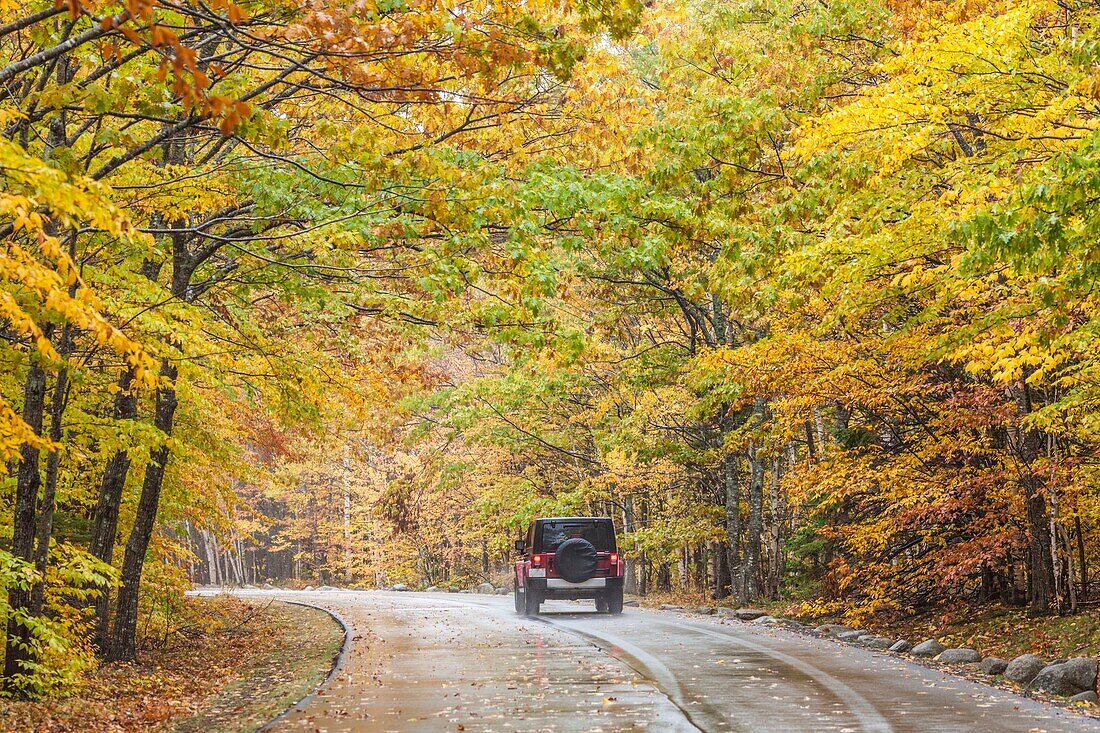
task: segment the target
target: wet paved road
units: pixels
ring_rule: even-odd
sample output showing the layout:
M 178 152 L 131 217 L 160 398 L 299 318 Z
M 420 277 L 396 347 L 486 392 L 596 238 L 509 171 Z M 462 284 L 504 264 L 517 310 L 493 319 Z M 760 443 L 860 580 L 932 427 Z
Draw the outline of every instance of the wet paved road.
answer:
M 241 594 L 305 602 L 335 611 L 354 631 L 338 672 L 318 694 L 269 728 L 280 733 L 323 732 L 385 733 L 392 731 L 725 731 L 801 733 L 959 733 L 1100 731 L 1100 722 L 1019 696 L 941 673 L 891 656 L 775 628 L 628 608 L 620 618 L 592 613 L 588 605 L 560 602 L 544 603 L 545 615 L 534 621 L 516 616 L 509 597 L 419 593 L 246 591 Z

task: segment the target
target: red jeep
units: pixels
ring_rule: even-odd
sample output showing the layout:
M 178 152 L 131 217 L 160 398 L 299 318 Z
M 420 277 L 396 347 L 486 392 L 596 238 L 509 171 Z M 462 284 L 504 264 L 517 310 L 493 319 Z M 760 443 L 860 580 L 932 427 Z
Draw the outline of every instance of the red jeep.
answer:
M 624 565 L 617 552 L 614 526 L 611 519 L 595 517 L 557 517 L 538 519 L 530 523 L 525 540 L 517 540 L 514 547 L 524 556 L 515 565 L 515 607 L 517 612 L 529 616 L 537 615 L 541 603 L 548 599 L 595 599 L 597 612 L 619 614 L 623 608 L 623 587 Z

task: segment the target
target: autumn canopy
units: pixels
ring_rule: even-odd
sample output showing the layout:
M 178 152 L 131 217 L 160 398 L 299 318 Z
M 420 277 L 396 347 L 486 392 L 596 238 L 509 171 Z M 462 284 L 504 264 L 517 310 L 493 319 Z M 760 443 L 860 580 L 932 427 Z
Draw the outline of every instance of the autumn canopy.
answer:
M 1100 10 L 1089 2 L 1016 2 L 531 0 L 105 1 L 0 1 L 0 614 L 6 628 L 5 693 L 36 698 L 67 690 L 100 660 L 133 660 L 191 583 L 467 586 L 506 581 L 512 543 L 533 516 L 595 513 L 616 519 L 632 592 L 692 591 L 742 602 L 784 598 L 810 616 L 897 617 L 960 603 L 1027 607 L 1033 615 L 1076 612 L 1095 590 L 1100 551 L 1100 65 Z

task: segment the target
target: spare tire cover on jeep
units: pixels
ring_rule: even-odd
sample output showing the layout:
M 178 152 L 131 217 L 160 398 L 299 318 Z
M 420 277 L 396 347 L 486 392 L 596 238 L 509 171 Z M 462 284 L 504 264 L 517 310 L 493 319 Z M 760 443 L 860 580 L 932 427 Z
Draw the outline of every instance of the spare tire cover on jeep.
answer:
M 574 537 L 562 542 L 555 551 L 555 562 L 559 575 L 568 582 L 577 583 L 589 580 L 595 573 L 597 565 L 597 549 L 586 539 Z

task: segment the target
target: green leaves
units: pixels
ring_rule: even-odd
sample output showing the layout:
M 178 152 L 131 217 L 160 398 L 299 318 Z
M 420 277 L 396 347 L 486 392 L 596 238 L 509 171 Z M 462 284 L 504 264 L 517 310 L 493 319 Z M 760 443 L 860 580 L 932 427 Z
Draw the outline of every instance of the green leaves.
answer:
M 95 662 L 81 635 L 86 631 L 80 612 L 81 606 L 105 591 L 117 578 L 117 571 L 69 543 L 55 543 L 50 546 L 50 563 L 45 578 L 31 564 L 0 549 L 0 587 L 28 590 L 41 583 L 46 604 L 40 613 L 29 613 L 26 608 L 10 606 L 8 593 L 0 594 L 0 621 L 6 624 L 13 622 L 27 630 L 26 642 L 20 646 L 30 655 L 20 665 L 21 669 L 9 682 L 8 691 L 33 698 L 62 693 L 80 683 L 82 676 Z

